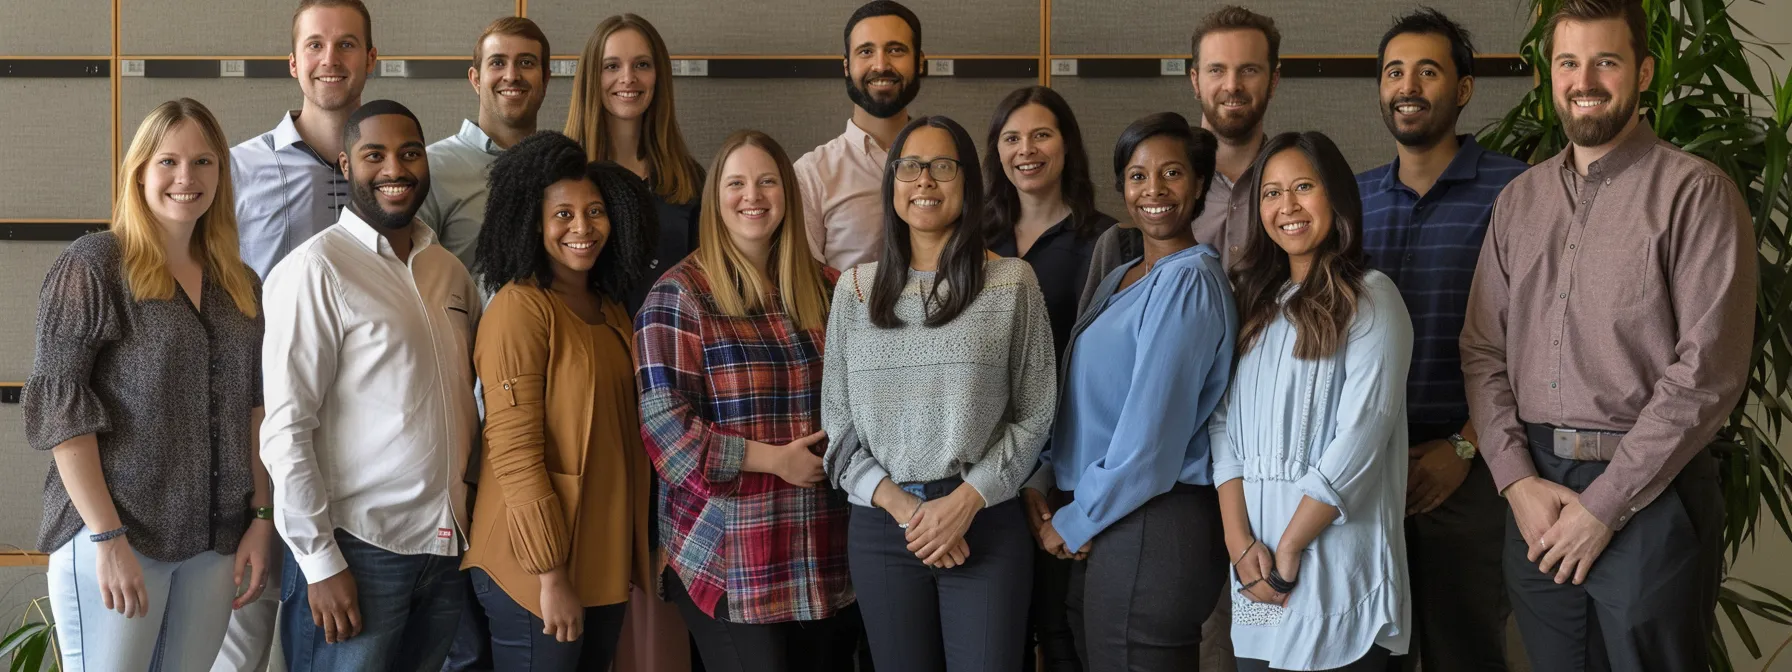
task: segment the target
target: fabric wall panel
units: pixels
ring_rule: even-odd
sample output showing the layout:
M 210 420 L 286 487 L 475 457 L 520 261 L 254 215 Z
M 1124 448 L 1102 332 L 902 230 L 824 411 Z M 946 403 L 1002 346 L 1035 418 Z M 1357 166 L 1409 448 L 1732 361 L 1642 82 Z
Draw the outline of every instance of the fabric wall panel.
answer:
M 1225 0 L 1144 0 L 1118 4 L 1103 0 L 1053 0 L 1051 23 L 1052 52 L 1056 54 L 1188 54 L 1190 37 L 1200 18 L 1229 2 Z M 1274 19 L 1282 36 L 1282 54 L 1372 54 L 1395 16 L 1412 10 L 1416 4 L 1408 0 L 1353 0 L 1344 12 L 1340 3 L 1307 0 L 1249 3 L 1250 8 Z M 1526 0 L 1439 0 L 1427 3 L 1469 29 L 1480 53 L 1515 53 L 1532 17 Z
M 1346 79 L 1283 79 L 1271 103 L 1264 127 L 1270 134 L 1291 130 L 1321 130 L 1334 140 L 1357 173 L 1393 159 L 1394 145 L 1379 115 L 1377 86 L 1373 79 Z M 1114 215 L 1121 212 L 1120 198 L 1113 189 L 1112 154 L 1114 143 L 1123 129 L 1135 119 L 1154 112 L 1174 111 L 1199 124 L 1199 105 L 1186 78 L 1096 79 L 1061 77 L 1053 80 L 1053 88 L 1062 93 L 1077 115 L 1088 146 L 1101 209 Z M 1477 94 L 1457 125 L 1460 132 L 1476 132 L 1519 101 L 1531 82 L 1524 78 L 1488 78 L 1477 81 Z
M 0 78 L 0 119 L 5 120 L 6 136 L 0 147 L 7 159 L 0 167 L 0 218 L 98 218 L 108 216 L 112 152 L 108 137 L 111 98 L 109 80 L 102 78 L 57 79 Z
M 750 128 L 768 133 L 783 146 L 793 160 L 842 132 L 853 110 L 841 80 L 805 79 L 735 79 L 681 77 L 676 80 L 675 91 L 680 127 L 694 156 L 706 167 L 725 138 L 735 130 Z M 919 96 L 909 110 L 915 114 L 945 114 L 962 123 L 981 147 L 989 116 L 1000 99 L 1013 89 L 1034 84 L 1035 80 L 987 79 L 954 79 L 941 77 L 926 80 Z M 570 99 L 570 87 L 553 89 L 539 116 L 541 129 L 563 130 Z
M 298 3 L 293 0 L 244 2 L 237 0 L 122 0 L 120 14 L 120 50 L 126 55 L 283 55 L 291 52 L 293 12 Z M 482 28 L 496 18 L 515 14 L 515 0 L 366 0 L 373 20 L 373 46 L 386 55 L 471 55 L 473 44 Z
M 843 54 L 842 30 L 858 3 L 817 0 L 764 3 L 720 3 L 709 0 L 620 0 L 598 6 L 579 0 L 530 0 L 526 14 L 545 29 L 555 54 L 580 54 L 595 25 L 612 14 L 635 13 L 652 22 L 674 54 Z M 1036 0 L 981 0 L 971 3 L 942 0 L 910 0 L 904 4 L 915 12 L 923 25 L 923 48 L 931 54 L 1026 54 L 1039 52 L 1040 3 Z
M 0 314 L 9 317 L 0 320 L 0 382 L 24 382 L 32 369 L 35 339 L 35 322 L 43 280 L 51 265 L 68 243 L 9 241 L 0 245 Z
M 44 480 L 50 461 L 50 451 L 34 451 L 26 445 L 22 407 L 8 404 L 0 406 L 0 513 L 0 545 L 0 550 L 35 550 L 38 526 L 41 518 Z M 17 575 L 11 572 L 0 572 L 0 594 L 5 592 Z M 5 598 L 0 596 L 0 609 L 12 608 L 0 614 L 15 615 L 20 612 Z M 36 583 L 32 596 L 43 595 L 43 585 L 40 578 Z M 21 592 L 34 589 L 26 587 Z
M 191 97 L 207 105 L 224 129 L 226 136 L 233 145 L 271 130 L 279 123 L 282 112 L 299 108 L 303 103 L 297 82 L 290 79 L 226 78 L 127 78 L 122 80 L 121 103 L 121 146 L 127 148 L 138 124 L 158 104 L 174 98 Z M 458 131 L 461 119 L 477 115 L 477 97 L 465 80 L 455 79 L 376 78 L 369 79 L 363 95 L 365 101 L 388 98 L 404 104 L 422 121 L 426 139 L 432 141 Z
M 6 18 L 0 22 L 0 55 L 15 56 L 105 56 L 111 53 L 110 31 L 112 3 L 108 0 L 59 0 L 55 2 L 44 2 L 40 0 L 0 0 L 0 15 Z

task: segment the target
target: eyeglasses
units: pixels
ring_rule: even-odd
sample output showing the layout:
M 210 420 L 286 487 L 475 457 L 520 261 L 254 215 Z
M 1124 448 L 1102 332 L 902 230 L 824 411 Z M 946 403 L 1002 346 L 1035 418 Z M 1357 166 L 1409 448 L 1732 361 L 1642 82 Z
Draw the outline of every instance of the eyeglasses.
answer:
M 891 162 L 890 168 L 894 173 L 896 179 L 905 182 L 913 182 L 919 179 L 924 167 L 933 179 L 938 182 L 947 182 L 955 180 L 959 174 L 960 164 L 957 160 L 948 158 L 940 158 L 927 162 L 911 158 L 902 158 Z

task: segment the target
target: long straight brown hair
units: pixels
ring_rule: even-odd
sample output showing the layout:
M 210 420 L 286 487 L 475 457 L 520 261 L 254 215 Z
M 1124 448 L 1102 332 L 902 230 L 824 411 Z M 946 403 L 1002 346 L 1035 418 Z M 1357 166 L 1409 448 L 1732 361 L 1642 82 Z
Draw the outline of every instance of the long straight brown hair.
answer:
M 241 261 L 228 142 L 216 119 L 203 104 L 187 97 L 161 103 L 141 122 L 121 162 L 116 197 L 110 228 L 122 251 L 122 270 L 130 293 L 136 301 L 173 299 L 178 285 L 168 267 L 162 229 L 148 203 L 142 179 L 162 140 L 180 123 L 196 124 L 214 156 L 219 176 L 211 206 L 199 217 L 190 242 L 193 255 L 202 263 L 206 274 L 228 294 L 236 308 L 251 319 L 258 314 L 253 272 Z
M 1285 313 L 1296 328 L 1295 358 L 1311 360 L 1327 358 L 1338 351 L 1345 341 L 1363 291 L 1364 264 L 1361 235 L 1362 204 L 1354 173 L 1333 141 L 1320 132 L 1282 133 L 1267 140 L 1251 168 L 1250 234 L 1243 255 L 1231 274 L 1240 317 L 1240 331 L 1237 342 L 1240 357 L 1249 351 L 1269 325 Z M 1268 235 L 1262 220 L 1262 183 L 1265 166 L 1272 157 L 1286 151 L 1299 151 L 1314 168 L 1331 206 L 1332 224 L 1306 277 L 1284 305 L 1278 300 L 1291 280 L 1289 255 Z
M 564 134 L 582 145 L 590 161 L 616 160 L 607 133 L 608 110 L 603 106 L 602 74 L 604 46 L 611 35 L 624 30 L 636 30 L 650 43 L 655 77 L 652 98 L 645 116 L 637 157 L 646 159 L 650 172 L 649 179 L 655 193 L 668 202 L 682 204 L 697 198 L 702 181 L 700 164 L 692 157 L 677 124 L 669 50 L 657 30 L 645 19 L 635 14 L 625 13 L 607 18 L 598 24 L 582 52 L 573 81 L 573 90 Z
M 800 330 L 818 329 L 826 326 L 831 297 L 820 263 L 811 255 L 807 242 L 801 195 L 790 159 L 782 147 L 766 134 L 755 130 L 736 131 L 725 140 L 709 168 L 699 219 L 699 243 L 693 258 L 707 279 L 713 299 L 719 312 L 734 317 L 746 317 L 749 312 L 766 310 L 774 285 L 782 308 Z M 776 278 L 766 278 L 734 243 L 721 216 L 720 189 L 724 164 L 733 153 L 745 147 L 756 147 L 768 153 L 776 165 L 784 193 L 782 221 L 773 239 L 770 262 Z

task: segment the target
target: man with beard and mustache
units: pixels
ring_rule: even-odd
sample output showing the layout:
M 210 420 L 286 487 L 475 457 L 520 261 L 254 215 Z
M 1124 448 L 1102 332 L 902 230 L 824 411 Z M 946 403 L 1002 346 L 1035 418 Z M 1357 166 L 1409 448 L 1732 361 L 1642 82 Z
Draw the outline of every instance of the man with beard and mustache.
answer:
M 345 119 L 360 105 L 364 85 L 374 69 L 377 54 L 372 43 L 370 14 L 360 0 L 302 0 L 293 18 L 293 50 L 289 56 L 289 73 L 299 82 L 304 101 L 300 110 L 285 112 L 274 129 L 233 147 L 230 161 L 235 192 L 241 256 L 263 278 L 293 248 L 334 223 L 347 203 L 348 186 L 333 160 L 343 149 L 339 144 Z
M 919 93 L 924 56 L 921 49 L 922 27 L 913 11 L 893 0 L 874 0 L 859 7 L 848 20 L 844 32 L 846 52 L 843 61 L 847 92 L 855 107 L 844 133 L 800 157 L 793 164 L 804 202 L 804 220 L 813 254 L 827 265 L 843 271 L 863 262 L 874 261 L 880 248 L 883 220 L 882 185 L 889 144 L 909 121 L 907 108 Z
M 1190 225 L 1198 242 L 1215 246 L 1228 270 L 1240 254 L 1253 225 L 1249 220 L 1249 195 L 1233 188 L 1249 181 L 1248 171 L 1264 141 L 1263 120 L 1279 79 L 1280 33 L 1272 19 L 1241 7 L 1227 5 L 1204 16 L 1192 35 L 1190 81 L 1202 111 L 1201 126 L 1213 133 L 1219 141 L 1215 172 L 1201 209 Z M 1112 227 L 1097 240 L 1079 306 L 1079 315 L 1109 272 L 1143 255 L 1142 233 L 1128 225 Z M 1204 634 L 1203 641 L 1220 640 L 1229 643 L 1229 632 L 1224 628 Z
M 422 128 L 408 108 L 383 99 L 360 107 L 346 120 L 339 163 L 351 184 L 350 204 L 336 224 L 303 243 L 272 270 L 264 286 L 263 382 L 266 418 L 261 427 L 261 454 L 275 486 L 275 524 L 285 543 L 286 598 L 281 608 L 281 641 L 288 670 L 439 670 L 466 602 L 466 585 L 458 566 L 466 531 L 464 471 L 478 424 L 474 401 L 471 348 L 481 307 L 469 272 L 415 215 L 431 188 Z
M 1474 93 L 1474 50 L 1467 31 L 1433 9 L 1420 9 L 1397 19 L 1384 36 L 1378 51 L 1381 113 L 1396 142 L 1396 160 L 1357 176 L 1363 211 L 1363 248 L 1370 265 L 1393 279 L 1403 295 L 1414 329 L 1413 357 L 1407 381 L 1407 420 L 1410 440 L 1406 532 L 1417 655 L 1401 656 L 1400 667 L 1409 671 L 1422 659 L 1424 670 L 1505 671 L 1505 624 L 1510 611 L 1501 574 L 1500 552 L 1504 542 L 1505 503 L 1496 492 L 1485 460 L 1477 456 L 1465 393 L 1458 346 L 1476 261 L 1494 202 L 1503 187 L 1529 167 L 1523 162 L 1482 148 L 1470 134 L 1455 134 L 1458 117 Z
M 1640 98 L 1655 74 L 1639 0 L 1566 0 L 1544 27 L 1554 105 L 1571 146 L 1514 179 L 1497 199 L 1473 281 L 1460 351 L 1471 413 L 1494 484 L 1511 505 L 1502 568 L 1531 665 L 1539 670 L 1705 670 L 1721 568 L 1723 513 L 1716 460 L 1706 448 L 1741 396 L 1747 380 L 1756 304 L 1757 255 L 1749 213 L 1737 185 L 1717 166 L 1660 140 L 1637 112 Z
M 487 198 L 487 171 L 498 155 L 537 130 L 537 114 L 544 100 L 548 81 L 550 52 L 547 38 L 537 24 L 526 18 L 504 16 L 486 27 L 475 44 L 473 66 L 468 69 L 468 80 L 479 99 L 477 121 L 465 118 L 458 133 L 429 145 L 428 154 L 433 185 L 418 215 L 434 231 L 440 243 L 471 269 Z
M 359 0 L 301 0 L 293 18 L 289 74 L 299 82 L 304 101 L 300 110 L 283 112 L 275 129 L 243 142 L 230 150 L 231 179 L 234 186 L 240 255 L 264 280 L 273 267 L 296 246 L 335 223 L 346 205 L 349 188 L 334 159 L 342 150 L 340 140 L 346 118 L 359 106 L 364 85 L 372 72 L 377 54 L 372 44 L 370 13 Z M 280 590 L 264 590 L 258 599 L 234 611 L 213 672 L 247 672 L 267 668 L 271 654 Z M 267 579 L 272 587 L 281 584 L 280 567 L 268 567 Z

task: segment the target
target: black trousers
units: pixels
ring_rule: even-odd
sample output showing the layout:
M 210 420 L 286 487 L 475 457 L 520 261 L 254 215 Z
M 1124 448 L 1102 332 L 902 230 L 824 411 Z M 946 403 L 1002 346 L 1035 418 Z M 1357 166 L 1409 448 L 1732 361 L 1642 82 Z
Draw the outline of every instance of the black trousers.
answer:
M 1502 571 L 1508 505 L 1495 488 L 1489 468 L 1481 457 L 1475 457 L 1463 484 L 1433 511 L 1407 517 L 1405 526 L 1410 577 L 1414 652 L 1391 658 L 1388 669 L 1412 672 L 1422 660 L 1422 669 L 1458 672 L 1506 672 L 1506 623 L 1512 611 Z M 1463 422 L 1433 424 L 1409 423 L 1409 440 L 1415 445 L 1445 438 L 1461 429 Z
M 876 668 L 906 672 L 1015 672 L 1020 665 L 1032 579 L 1034 545 L 1018 498 L 980 510 L 965 536 L 970 554 L 966 564 L 950 569 L 930 568 L 908 551 L 904 531 L 881 509 L 853 506 L 848 539 L 849 565 Z
M 1073 563 L 1067 610 L 1084 668 L 1092 672 L 1176 672 L 1199 669 L 1203 626 L 1228 581 L 1226 553 L 1216 488 L 1178 483 L 1170 492 L 1157 496 L 1101 532 L 1092 541 L 1088 558 Z
M 1610 670 L 1633 672 L 1706 670 L 1708 665 L 1707 637 L 1712 627 L 1721 569 L 1721 535 L 1724 518 L 1715 458 L 1701 450 L 1657 499 L 1634 514 L 1595 562 L 1583 585 L 1558 584 L 1527 559 L 1527 546 L 1510 513 L 1505 550 L 1505 574 L 1530 663 L 1535 672 Z M 1530 453 L 1539 477 L 1581 492 L 1603 473 L 1608 463 L 1564 459 L 1533 443 Z
M 735 623 L 710 617 L 696 605 L 676 573 L 668 569 L 662 576 L 667 595 L 678 608 L 683 620 L 696 642 L 703 668 L 708 672 L 835 672 L 852 670 L 862 627 L 855 604 L 832 617 L 819 620 L 764 624 Z M 725 596 L 717 603 L 716 613 L 726 613 L 728 600 Z
M 1367 654 L 1345 666 L 1317 672 L 1380 672 L 1390 664 L 1391 654 L 1389 650 L 1379 646 L 1372 646 Z M 1237 672 L 1285 672 L 1278 669 L 1270 668 L 1267 661 L 1243 658 L 1237 658 Z M 1438 672 L 1452 672 L 1448 667 Z

